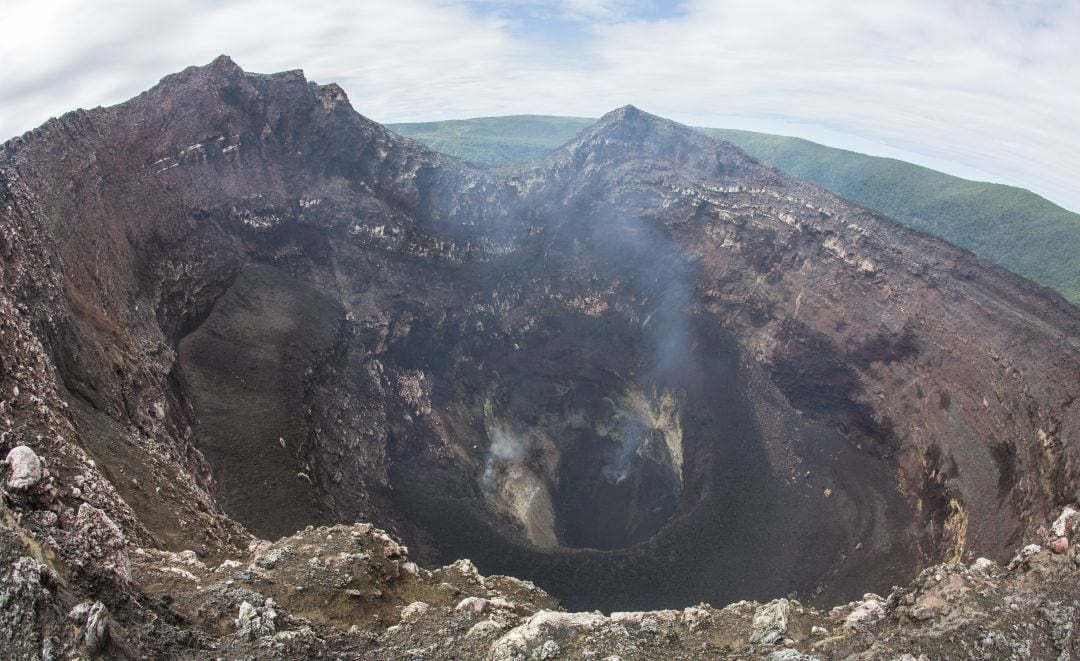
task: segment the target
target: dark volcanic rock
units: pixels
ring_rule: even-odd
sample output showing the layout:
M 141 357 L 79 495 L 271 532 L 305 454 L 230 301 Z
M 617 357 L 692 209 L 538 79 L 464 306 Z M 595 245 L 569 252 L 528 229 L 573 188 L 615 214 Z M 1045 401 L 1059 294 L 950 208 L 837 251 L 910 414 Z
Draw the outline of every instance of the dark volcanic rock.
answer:
M 322 510 L 302 453 L 308 429 L 304 422 L 305 370 L 332 346 L 341 314 L 334 301 L 272 267 L 260 265 L 244 269 L 198 329 L 181 340 L 178 353 L 184 388 L 199 416 L 199 444 L 219 478 L 219 502 L 254 533 L 267 538 L 278 538 L 313 524 L 325 522 L 327 516 Z
M 364 656 L 402 605 L 427 598 L 442 618 L 386 633 L 382 645 L 405 654 L 467 624 L 448 607 L 454 597 L 525 594 L 524 584 L 494 587 L 465 570 L 471 589 L 414 567 L 387 537 L 385 562 L 364 565 L 381 533 L 322 528 L 274 543 L 282 570 L 248 534 L 277 538 L 307 525 L 372 521 L 402 537 L 425 567 L 471 557 L 482 570 L 530 579 L 572 607 L 630 610 L 797 595 L 829 606 L 909 579 L 928 564 L 985 556 L 1003 562 L 1080 491 L 1080 312 L 1056 295 L 966 253 L 758 164 L 736 148 L 629 107 L 618 109 L 544 160 L 504 169 L 478 170 L 399 137 L 353 112 L 339 87 L 310 84 L 300 72 L 256 76 L 221 58 L 172 76 L 127 104 L 66 115 L 1 147 L 0 391 L 4 452 L 24 444 L 45 462 L 41 480 L 5 495 L 3 551 L 20 562 L 9 581 L 20 604 L 43 613 L 23 641 L 36 649 L 68 644 L 54 614 L 88 599 L 79 617 L 96 612 L 94 651 L 132 657 L 199 649 L 238 627 L 235 652 L 257 639 L 283 655 L 326 648 L 326 627 L 363 626 L 346 648 Z M 520 609 L 471 603 L 465 612 L 495 613 L 471 649 L 552 653 L 584 644 L 565 632 L 599 630 L 595 650 L 616 651 L 606 620 L 537 613 L 547 598 L 532 595 Z M 924 577 L 909 591 L 927 603 L 853 606 L 822 625 L 863 631 L 860 617 L 926 620 L 949 602 Z M 685 636 L 703 621 L 746 621 L 746 638 L 707 639 L 714 652 L 746 646 L 753 612 L 732 609 L 623 620 L 654 635 Z M 1076 544 L 1046 562 L 1046 577 L 1071 572 Z M 822 653 L 852 654 L 866 638 L 854 634 Z M 1046 605 L 1046 622 L 1066 621 L 1076 605 Z M 309 578 L 317 594 L 298 595 Z

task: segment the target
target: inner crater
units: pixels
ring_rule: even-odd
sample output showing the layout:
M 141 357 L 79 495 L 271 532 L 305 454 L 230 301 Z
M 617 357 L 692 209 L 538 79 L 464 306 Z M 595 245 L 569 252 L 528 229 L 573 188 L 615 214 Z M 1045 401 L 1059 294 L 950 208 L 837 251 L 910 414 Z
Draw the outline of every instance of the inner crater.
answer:
M 583 409 L 582 418 L 593 412 L 600 413 L 594 424 L 564 431 L 569 441 L 559 464 L 556 506 L 561 541 L 565 546 L 601 549 L 623 548 L 644 541 L 659 529 L 675 511 L 682 490 L 683 442 L 678 394 L 673 390 L 646 393 L 638 387 L 619 397 L 619 402 L 595 392 L 575 393 L 572 385 L 570 394 Z
M 566 316 L 549 318 L 544 325 L 508 344 L 489 338 L 481 347 L 463 338 L 446 347 L 443 335 L 415 330 L 415 339 L 401 344 L 399 357 L 444 354 L 455 357 L 443 370 L 427 361 L 417 365 L 434 379 L 433 405 L 449 419 L 467 459 L 481 503 L 537 548 L 569 547 L 608 550 L 634 546 L 655 534 L 676 512 L 684 491 L 684 460 L 690 446 L 703 445 L 701 429 L 684 435 L 684 407 L 688 392 L 704 387 L 699 368 L 665 379 L 648 373 L 649 363 L 640 334 L 619 319 Z M 477 384 L 468 388 L 439 388 L 439 384 Z
M 389 324 L 364 324 L 343 304 L 271 266 L 244 269 L 203 321 L 180 342 L 181 380 L 196 417 L 196 442 L 213 467 L 221 506 L 257 534 L 272 538 L 316 522 L 370 520 L 404 538 L 414 559 L 430 567 L 469 557 L 482 572 L 530 579 L 574 609 L 652 609 L 796 594 L 810 602 L 835 603 L 905 580 L 916 565 L 934 503 L 918 514 L 896 484 L 894 462 L 856 448 L 836 427 L 801 415 L 713 318 L 698 310 L 672 316 L 645 297 L 592 310 L 550 304 L 520 318 L 513 327 L 465 306 L 428 311 L 396 309 Z

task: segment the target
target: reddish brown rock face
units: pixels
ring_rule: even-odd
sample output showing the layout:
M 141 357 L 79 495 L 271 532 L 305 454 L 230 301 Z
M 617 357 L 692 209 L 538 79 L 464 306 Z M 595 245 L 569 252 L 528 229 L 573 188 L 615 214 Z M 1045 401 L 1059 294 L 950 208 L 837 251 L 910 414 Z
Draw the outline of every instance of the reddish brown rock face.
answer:
M 1058 296 L 965 253 L 758 164 L 735 148 L 629 107 L 616 110 L 545 160 L 500 170 L 480 170 L 431 152 L 355 114 L 338 87 L 309 84 L 300 73 L 254 76 L 224 59 L 180 73 L 122 106 L 68 115 L 5 145 L 0 166 L 3 223 L 22 239 L 3 238 L 5 294 L 23 306 L 52 361 L 84 448 L 127 469 L 113 481 L 151 537 L 164 547 L 210 549 L 219 542 L 177 526 L 166 510 L 192 506 L 178 485 L 196 475 L 222 509 L 260 536 L 277 537 L 309 524 L 369 519 L 401 535 L 419 561 L 433 564 L 470 556 L 483 571 L 531 578 L 573 607 L 627 610 L 798 594 L 825 604 L 888 588 L 930 562 L 982 555 L 1004 560 L 1020 539 L 1080 490 L 1080 313 Z

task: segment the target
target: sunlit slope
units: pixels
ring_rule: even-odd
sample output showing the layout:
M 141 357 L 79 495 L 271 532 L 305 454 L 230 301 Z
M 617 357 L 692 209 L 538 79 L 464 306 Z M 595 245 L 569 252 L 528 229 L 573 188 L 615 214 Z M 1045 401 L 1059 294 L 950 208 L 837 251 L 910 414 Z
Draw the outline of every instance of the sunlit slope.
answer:
M 1075 304 L 1080 304 L 1080 214 L 1070 212 L 1025 189 L 967 180 L 894 159 L 875 157 L 830 147 L 797 138 L 737 130 L 702 128 L 702 132 L 734 143 L 758 159 L 855 202 L 972 251 L 1034 281 L 1055 289 Z M 595 121 L 587 118 L 525 115 L 389 125 L 391 129 L 445 153 L 476 163 L 501 165 L 539 157 L 562 144 Z

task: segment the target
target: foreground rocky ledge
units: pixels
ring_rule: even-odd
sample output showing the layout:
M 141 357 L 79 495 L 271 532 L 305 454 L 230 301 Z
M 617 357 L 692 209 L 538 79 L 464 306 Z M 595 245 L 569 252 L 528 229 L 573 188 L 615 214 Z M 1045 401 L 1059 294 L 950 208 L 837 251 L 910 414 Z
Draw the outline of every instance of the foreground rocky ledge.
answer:
M 369 524 L 311 528 L 274 542 L 252 540 L 247 551 L 209 561 L 190 551 L 176 553 L 143 548 L 128 541 L 105 512 L 85 502 L 74 512 L 58 495 L 70 490 L 29 447 L 18 445 L 6 457 L 0 548 L 7 570 L 0 578 L 3 632 L 0 648 L 6 658 L 405 658 L 413 659 L 704 658 L 1072 658 L 1079 650 L 1076 628 L 1080 615 L 1080 552 L 1068 542 L 1080 532 L 1080 515 L 1070 506 L 1046 530 L 1047 547 L 1029 544 L 1005 568 L 983 557 L 970 564 L 942 564 L 925 570 L 909 585 L 825 611 L 810 608 L 791 598 L 762 604 L 743 601 L 719 609 L 704 604 L 679 611 L 566 613 L 553 598 L 532 584 L 509 577 L 482 577 L 467 559 L 430 572 L 409 561 L 407 548 Z

